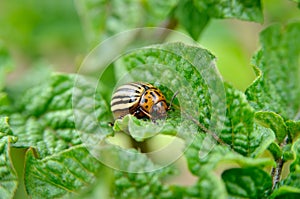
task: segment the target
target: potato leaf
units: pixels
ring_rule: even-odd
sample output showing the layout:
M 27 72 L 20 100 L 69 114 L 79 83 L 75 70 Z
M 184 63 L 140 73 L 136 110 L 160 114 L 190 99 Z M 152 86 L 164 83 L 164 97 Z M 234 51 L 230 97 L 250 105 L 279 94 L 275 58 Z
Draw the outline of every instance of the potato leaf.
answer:
M 300 67 L 299 63 L 300 41 L 299 33 L 300 31 L 300 23 L 292 23 L 283 28 L 277 24 L 269 27 L 262 32 L 260 36 L 261 48 L 253 58 L 253 63 L 257 78 L 247 90 L 246 93 L 248 99 L 255 110 L 262 111 L 272 111 L 280 115 L 285 119 L 295 119 L 300 109 Z
M 272 187 L 272 181 L 271 176 L 264 171 L 258 168 L 234 168 L 227 170 L 222 173 L 222 178 L 224 181 L 226 185 L 227 190 L 229 194 L 230 195 L 234 197 L 253 198 L 265 198 L 269 194 Z
M 13 198 L 13 197 L 18 185 L 18 180 L 16 172 L 11 161 L 10 152 L 10 147 L 11 143 L 13 143 L 17 141 L 16 137 L 12 136 L 12 132 L 8 123 L 8 118 L 6 117 L 0 117 L 0 160 L 1 158 L 0 165 L 0 198 Z

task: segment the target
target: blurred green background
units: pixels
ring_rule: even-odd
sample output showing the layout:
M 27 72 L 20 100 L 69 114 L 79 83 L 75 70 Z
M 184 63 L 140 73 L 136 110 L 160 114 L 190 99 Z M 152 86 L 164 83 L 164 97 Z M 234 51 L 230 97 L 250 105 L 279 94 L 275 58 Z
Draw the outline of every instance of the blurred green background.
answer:
M 0 47 L 7 48 L 11 58 L 7 63 L 10 65 L 8 75 L 3 80 L 8 87 L 15 87 L 14 92 L 18 92 L 18 86 L 25 82 L 29 85 L 42 80 L 51 71 L 72 72 L 76 72 L 82 60 L 91 49 L 84 29 L 84 25 L 77 11 L 76 1 L 70 0 L 66 0 L 60 1 L 56 0 L 50 1 L 28 0 L 2 0 L 0 4 Z M 270 24 L 279 22 L 283 24 L 300 19 L 300 12 L 295 2 L 288 0 L 262 0 L 264 11 L 264 23 L 260 24 L 249 22 L 234 20 L 212 20 L 205 29 L 198 41 L 200 45 L 209 50 L 217 57 L 217 65 L 221 74 L 225 80 L 231 83 L 239 89 L 244 90 L 254 80 L 255 76 L 251 67 L 251 57 L 259 47 L 259 32 Z M 22 171 L 23 165 L 24 150 L 14 148 L 12 157 L 20 178 L 23 177 Z M 16 198 L 25 198 L 25 192 L 22 183 L 15 197 Z M 185 32 L 180 26 L 176 29 Z

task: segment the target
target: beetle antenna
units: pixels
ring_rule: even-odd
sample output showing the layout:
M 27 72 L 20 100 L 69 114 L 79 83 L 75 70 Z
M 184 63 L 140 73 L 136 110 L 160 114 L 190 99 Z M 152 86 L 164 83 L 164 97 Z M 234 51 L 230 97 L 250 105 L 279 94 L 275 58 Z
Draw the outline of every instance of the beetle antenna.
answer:
M 172 97 L 170 103 L 168 107 L 168 110 L 170 110 L 173 102 L 175 98 L 179 92 L 180 91 L 176 91 Z

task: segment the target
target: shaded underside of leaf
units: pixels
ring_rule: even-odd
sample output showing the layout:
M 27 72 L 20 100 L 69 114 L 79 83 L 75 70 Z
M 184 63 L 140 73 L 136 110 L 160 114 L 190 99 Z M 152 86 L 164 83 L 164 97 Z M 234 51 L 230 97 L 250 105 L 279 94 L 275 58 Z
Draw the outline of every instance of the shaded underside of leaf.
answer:
M 182 26 L 186 29 L 194 40 L 198 40 L 199 37 L 201 33 L 205 27 L 208 23 L 210 19 L 206 12 L 200 12 L 195 6 L 193 1 L 189 0 L 181 0 L 177 6 L 174 12 L 176 12 L 174 14 L 177 19 Z
M 177 134 L 178 133 L 180 137 L 180 135 L 178 131 L 177 133 L 176 127 L 177 123 L 170 121 L 156 121 L 158 122 L 154 123 L 151 121 L 145 121 L 139 120 L 135 117 L 131 115 L 126 115 L 124 118 L 116 120 L 114 124 L 114 131 L 121 131 L 130 134 L 132 138 L 139 142 L 143 141 L 154 136 L 159 134 L 172 135 L 176 136 Z

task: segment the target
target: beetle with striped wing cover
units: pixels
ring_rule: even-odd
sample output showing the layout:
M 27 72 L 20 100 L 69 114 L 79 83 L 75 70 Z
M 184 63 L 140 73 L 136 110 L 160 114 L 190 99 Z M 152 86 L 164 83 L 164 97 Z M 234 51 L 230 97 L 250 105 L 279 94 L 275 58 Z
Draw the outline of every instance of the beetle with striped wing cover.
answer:
M 167 117 L 167 111 L 171 108 L 167 104 L 165 97 L 159 89 L 148 83 L 140 82 L 132 82 L 123 85 L 117 88 L 115 92 L 113 93 L 111 103 L 111 110 L 113 114 L 115 119 L 119 119 L 123 117 L 128 114 L 131 114 L 138 118 L 148 118 L 154 121 L 158 119 L 163 119 Z

